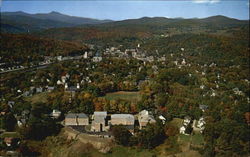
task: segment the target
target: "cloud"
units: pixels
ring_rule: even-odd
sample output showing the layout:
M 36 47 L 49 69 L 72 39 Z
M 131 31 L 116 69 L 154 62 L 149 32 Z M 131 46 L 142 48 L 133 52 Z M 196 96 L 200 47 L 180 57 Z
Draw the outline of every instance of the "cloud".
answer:
M 220 2 L 220 0 L 194 0 L 191 2 L 198 3 L 208 3 L 212 4 Z

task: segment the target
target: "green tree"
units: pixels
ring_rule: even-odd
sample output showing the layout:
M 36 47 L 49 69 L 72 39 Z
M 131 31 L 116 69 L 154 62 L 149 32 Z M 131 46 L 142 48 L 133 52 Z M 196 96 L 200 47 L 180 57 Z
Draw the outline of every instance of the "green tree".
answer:
M 116 142 L 121 145 L 126 146 L 128 146 L 130 142 L 130 138 L 132 135 L 129 131 L 128 129 L 121 125 L 117 125 L 112 127 L 112 132 Z

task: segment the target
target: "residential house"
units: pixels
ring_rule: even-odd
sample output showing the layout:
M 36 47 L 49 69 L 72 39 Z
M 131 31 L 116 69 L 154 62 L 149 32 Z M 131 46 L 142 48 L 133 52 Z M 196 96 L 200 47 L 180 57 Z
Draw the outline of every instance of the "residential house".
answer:
M 152 115 L 148 112 L 150 111 L 144 110 L 140 112 L 139 111 L 138 118 L 140 129 L 141 129 L 147 125 L 149 123 L 155 123 L 156 121 L 153 116 L 154 115 Z
M 50 115 L 52 117 L 56 119 L 60 117 L 61 115 L 61 111 L 54 109 Z
M 43 92 L 43 88 L 41 87 L 37 87 L 36 89 L 36 93 L 40 93 Z
M 184 116 L 183 124 L 181 128 L 180 129 L 180 133 L 182 134 L 189 135 L 185 133 L 186 131 L 187 126 L 189 125 L 192 119 L 190 118 L 192 117 L 187 116 L 185 118 Z
M 201 117 L 198 121 L 194 120 L 193 127 L 193 128 L 195 131 L 199 131 L 201 134 L 205 128 L 205 121 L 203 117 Z
M 199 105 L 199 108 L 204 112 L 206 112 L 204 111 L 208 109 L 208 106 L 206 105 L 201 105 L 203 104 Z
M 166 118 L 161 115 L 158 117 L 162 122 L 164 125 L 166 121 Z
M 13 101 L 8 101 L 8 105 L 11 109 L 15 104 L 15 102 Z
M 102 61 L 102 57 L 96 56 L 92 58 L 93 63 L 94 62 L 98 62 Z
M 56 88 L 52 86 L 48 86 L 47 89 L 48 92 L 51 92 Z
M 186 130 L 185 126 L 181 126 L 180 131 L 179 130 L 180 134 L 185 134 L 185 130 Z

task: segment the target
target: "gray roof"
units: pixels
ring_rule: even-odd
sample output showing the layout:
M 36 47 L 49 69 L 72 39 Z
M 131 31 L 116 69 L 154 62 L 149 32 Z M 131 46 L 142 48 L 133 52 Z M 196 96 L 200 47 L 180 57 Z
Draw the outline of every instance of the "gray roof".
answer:
M 82 118 L 88 118 L 88 116 L 86 114 L 82 113 L 68 113 L 65 118 L 77 118 L 75 117 Z
M 70 86 L 67 90 L 67 91 L 74 92 L 78 90 L 76 86 Z
M 94 121 L 92 122 L 99 123 L 103 123 L 104 122 L 105 124 L 105 117 L 101 117 L 103 116 L 99 117 L 95 117 Z
M 111 114 L 111 119 L 121 119 L 129 121 L 134 121 L 134 119 L 135 119 L 133 115 L 129 114 L 113 114 L 112 116 Z
M 77 113 L 78 118 L 88 118 L 88 116 L 87 115 L 83 113 L 79 113 L 78 115 Z
M 105 116 L 106 118 L 107 114 L 107 111 L 95 111 L 94 114 L 95 117 L 100 116 Z
M 75 118 L 76 116 L 76 114 L 74 113 L 69 113 L 64 117 L 67 118 Z
M 50 90 L 54 90 L 56 88 L 52 86 L 50 86 L 46 89 Z
M 199 105 L 199 108 L 203 110 L 209 109 L 208 108 L 208 106 L 206 105 Z

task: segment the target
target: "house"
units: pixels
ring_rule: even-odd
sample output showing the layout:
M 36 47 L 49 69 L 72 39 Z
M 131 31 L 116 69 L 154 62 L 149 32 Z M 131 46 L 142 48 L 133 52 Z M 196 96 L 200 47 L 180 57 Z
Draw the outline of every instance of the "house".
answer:
M 80 126 L 89 125 L 89 119 L 87 115 L 83 113 L 70 113 L 66 115 L 65 120 L 65 125 L 68 126 Z
M 50 115 L 52 117 L 56 119 L 60 117 L 61 115 L 61 111 L 54 109 Z
M 60 85 L 64 83 L 60 80 L 58 80 L 57 83 L 57 85 Z
M 43 88 L 41 87 L 37 87 L 36 89 L 36 93 L 40 93 L 43 92 Z
M 197 124 L 197 128 L 199 128 L 201 133 L 202 133 L 205 128 L 205 121 L 203 117 L 202 117 L 198 120 Z
M 158 117 L 162 122 L 164 125 L 166 121 L 166 118 L 161 115 Z
M 179 132 L 181 133 L 179 134 L 185 134 L 185 132 L 186 128 L 183 126 L 181 127 Z
M 139 113 L 138 118 L 140 129 L 141 129 L 147 125 L 149 123 L 155 123 L 156 121 L 153 116 L 154 115 L 152 115 L 148 112 L 150 111 L 144 110 L 140 112 Z
M 65 87 L 65 91 L 70 94 L 70 95 L 71 98 L 75 97 L 75 93 L 78 91 L 80 87 L 74 86 L 70 86 L 69 88 L 66 82 Z
M 112 116 L 111 114 L 111 119 L 110 121 L 111 125 L 124 125 L 129 131 L 133 133 L 134 131 L 134 125 L 135 119 L 133 115 L 129 114 L 113 114 Z
M 25 97 L 27 97 L 33 94 L 30 93 L 30 91 L 25 91 L 22 95 Z
M 98 62 L 102 61 L 102 57 L 96 56 L 92 58 L 93 63 L 94 62 Z
M 21 126 L 26 125 L 27 122 L 25 118 L 19 118 L 17 121 L 18 126 L 21 127 Z
M 84 59 L 87 59 L 88 57 L 88 52 L 85 51 L 84 55 L 83 56 Z
M 199 108 L 204 112 L 206 112 L 204 111 L 208 109 L 208 106 L 206 105 L 201 105 L 203 104 L 199 105 Z
M 48 86 L 47 89 L 48 92 L 51 92 L 56 88 L 52 86 Z
M 13 101 L 8 101 L 8 105 L 11 109 L 15 104 L 15 102 Z
M 67 79 L 67 77 L 65 76 L 61 76 L 62 83 L 65 83 Z
M 184 118 L 183 125 L 186 126 L 191 122 L 191 117 L 187 116 Z
M 192 117 L 187 116 L 185 118 L 184 116 L 183 124 L 180 129 L 180 132 L 181 134 L 190 135 L 186 133 L 186 130 L 192 119 L 190 118 Z
M 109 129 L 109 126 L 106 125 L 107 123 L 106 124 L 107 120 L 107 111 L 95 111 L 92 117 L 93 120 L 91 126 L 91 131 L 95 132 L 99 132 L 106 131 Z

